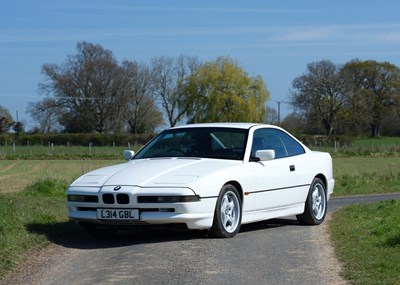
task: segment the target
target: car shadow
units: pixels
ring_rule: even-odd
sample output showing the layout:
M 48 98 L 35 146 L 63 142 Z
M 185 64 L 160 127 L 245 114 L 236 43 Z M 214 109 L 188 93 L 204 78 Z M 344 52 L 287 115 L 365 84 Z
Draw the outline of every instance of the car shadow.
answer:
M 84 229 L 72 221 L 58 223 L 33 223 L 26 226 L 27 230 L 34 234 L 44 235 L 51 242 L 67 248 L 86 249 L 111 248 L 130 246 L 141 244 L 160 243 L 174 241 L 200 239 L 213 239 L 209 234 L 208 230 L 199 231 L 197 230 L 179 230 L 163 227 L 136 227 L 132 230 L 120 231 L 113 237 L 92 237 L 88 235 Z M 241 226 L 239 234 L 244 233 L 250 233 L 256 231 L 266 230 L 279 227 L 292 226 L 298 226 L 297 221 L 288 219 L 273 219 Z
M 276 219 L 266 220 L 254 223 L 243 225 L 241 226 L 240 233 L 257 231 L 274 228 L 280 227 L 291 226 L 300 226 L 300 225 L 297 220 L 288 218 L 283 218 L 281 219 Z

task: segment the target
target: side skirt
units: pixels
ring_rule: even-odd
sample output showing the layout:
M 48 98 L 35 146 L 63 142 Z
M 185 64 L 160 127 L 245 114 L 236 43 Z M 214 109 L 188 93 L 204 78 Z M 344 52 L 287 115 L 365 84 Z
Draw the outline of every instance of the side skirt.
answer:
M 301 203 L 299 204 L 293 205 L 289 207 L 285 207 L 270 209 L 265 209 L 260 211 L 244 212 L 242 216 L 242 224 L 246 224 L 270 219 L 295 215 L 301 214 L 304 212 L 305 204 L 306 203 Z

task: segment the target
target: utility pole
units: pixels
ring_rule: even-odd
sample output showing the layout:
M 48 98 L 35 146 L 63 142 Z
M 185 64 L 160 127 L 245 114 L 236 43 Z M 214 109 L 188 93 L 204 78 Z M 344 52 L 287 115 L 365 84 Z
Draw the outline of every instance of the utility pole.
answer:
M 284 101 L 277 101 L 278 105 L 278 126 L 280 126 L 281 120 L 281 114 L 280 109 L 281 103 L 290 104 L 290 102 Z
M 280 107 L 281 101 L 276 102 L 278 103 L 278 126 L 280 126 Z

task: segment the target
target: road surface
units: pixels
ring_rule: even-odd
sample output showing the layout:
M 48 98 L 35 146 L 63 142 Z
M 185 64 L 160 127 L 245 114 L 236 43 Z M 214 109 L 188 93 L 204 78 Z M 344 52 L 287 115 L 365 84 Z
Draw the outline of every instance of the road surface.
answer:
M 91 239 L 83 232 L 78 230 L 73 238 L 52 240 L 55 244 L 43 252 L 29 259 L 19 271 L 15 272 L 5 279 L 1 284 L 83 284 L 217 284 L 320 284 L 347 284 L 339 275 L 340 267 L 333 254 L 327 231 L 327 221 L 319 226 L 300 226 L 294 218 L 289 217 L 285 219 L 278 219 L 242 226 L 240 233 L 232 239 L 213 239 L 208 237 L 206 232 L 180 232 L 156 229 L 141 230 L 133 232 L 123 232 L 113 239 L 98 241 Z M 400 199 L 400 194 L 396 194 L 334 198 L 329 203 L 328 221 L 333 211 L 345 205 L 391 199 Z

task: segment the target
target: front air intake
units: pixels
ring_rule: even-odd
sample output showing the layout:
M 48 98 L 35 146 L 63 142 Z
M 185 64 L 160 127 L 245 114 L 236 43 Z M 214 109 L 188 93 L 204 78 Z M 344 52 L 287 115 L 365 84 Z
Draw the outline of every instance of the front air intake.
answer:
M 114 195 L 112 194 L 104 194 L 102 195 L 103 203 L 106 204 L 114 204 L 115 202 Z
M 129 195 L 127 194 L 117 194 L 116 197 L 117 203 L 120 204 L 129 204 Z

